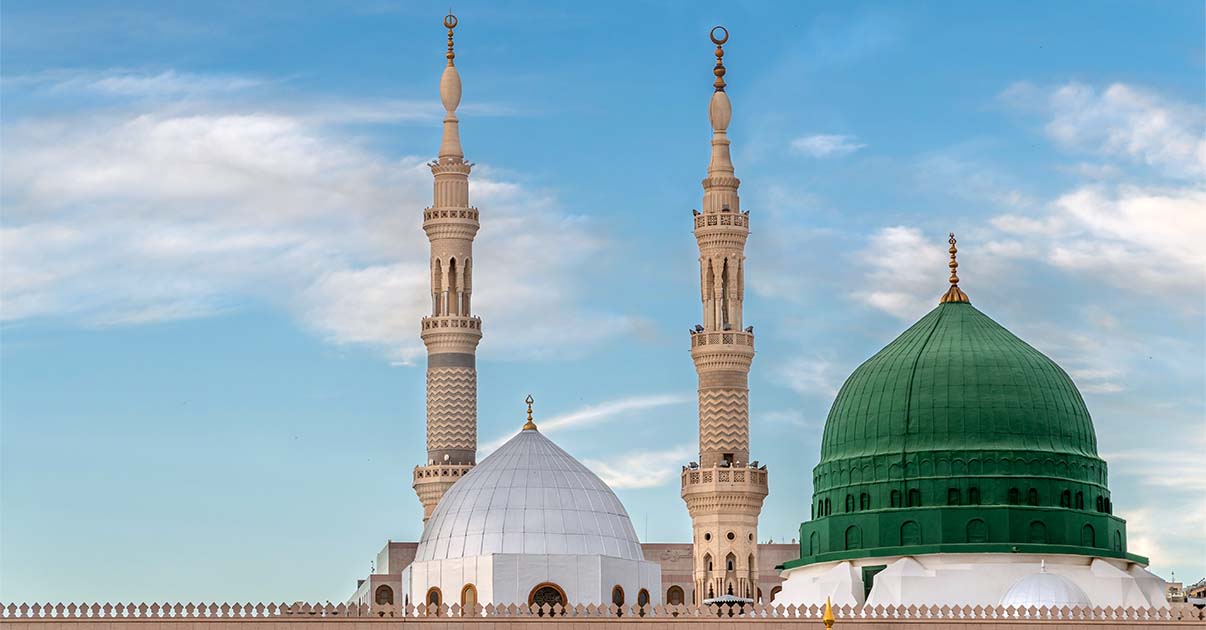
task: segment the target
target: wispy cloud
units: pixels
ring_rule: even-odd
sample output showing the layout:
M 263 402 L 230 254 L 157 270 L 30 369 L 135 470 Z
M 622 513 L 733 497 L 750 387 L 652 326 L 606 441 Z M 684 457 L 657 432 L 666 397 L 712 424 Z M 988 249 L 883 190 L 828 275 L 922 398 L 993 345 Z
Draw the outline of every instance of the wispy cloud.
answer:
M 936 238 L 927 238 L 919 228 L 904 226 L 895 226 L 882 229 L 872 235 L 866 248 L 857 256 L 868 268 L 867 281 L 861 284 L 874 289 L 855 291 L 853 296 L 867 305 L 907 321 L 915 320 L 933 307 L 936 302 L 935 270 L 941 270 L 945 264 L 946 252 L 935 244 Z
M 1026 82 L 1012 84 L 1000 97 L 1011 106 L 1041 113 L 1046 119 L 1045 130 L 1048 136 L 1065 148 L 1110 157 L 1116 157 L 1147 164 L 1160 169 L 1166 174 L 1180 177 L 1199 178 L 1206 174 L 1206 137 L 1203 133 L 1206 117 L 1201 106 L 1176 101 L 1139 86 L 1115 83 L 1102 89 L 1076 82 L 1050 87 L 1042 87 Z
M 263 302 L 281 309 L 330 342 L 370 344 L 395 360 L 408 363 L 423 352 L 414 327 L 429 308 L 427 241 L 415 222 L 430 201 L 431 174 L 420 157 L 389 158 L 371 150 L 332 121 L 271 103 L 239 103 L 238 111 L 216 97 L 151 103 L 132 101 L 124 107 L 51 117 L 27 116 L 5 124 L 5 159 L 2 178 L 5 224 L 0 233 L 4 254 L 0 315 L 6 321 L 53 317 L 88 325 L 124 325 L 212 315 Z M 484 212 L 474 253 L 491 264 L 477 266 L 475 306 L 493 330 L 480 347 L 483 355 L 528 358 L 590 351 L 577 330 L 589 328 L 596 344 L 635 325 L 633 317 L 582 307 L 578 275 L 610 246 L 589 218 L 564 211 L 553 194 L 495 176 L 482 167 L 471 180 L 471 195 Z M 85 85 L 126 92 L 158 91 L 167 95 L 189 83 L 206 84 L 206 78 L 165 73 L 141 78 L 74 79 L 56 84 L 63 89 Z M 424 115 L 420 105 L 395 102 L 390 116 Z M 227 85 L 227 78 L 210 78 L 211 85 Z
M 858 142 L 855 136 L 831 134 L 816 134 L 796 138 L 792 140 L 790 145 L 793 151 L 816 158 L 839 157 L 846 156 L 869 145 Z
M 229 74 L 199 74 L 166 70 L 155 72 L 125 69 L 109 69 L 101 71 L 87 70 L 50 70 L 34 74 L 12 76 L 3 78 L 3 85 L 6 89 L 13 88 L 31 89 L 50 94 L 77 95 L 89 93 L 120 97 L 177 97 L 240 91 L 262 86 L 267 82 L 259 77 Z
M 623 488 L 630 489 L 655 487 L 665 485 L 678 479 L 680 467 L 693 453 L 692 445 L 684 444 L 667 450 L 626 452 L 622 456 L 608 460 L 586 459 L 582 462 L 613 488 Z
M 682 394 L 660 394 L 628 397 L 586 406 L 538 421 L 539 431 L 549 434 L 569 429 L 592 425 L 628 413 L 666 406 L 685 404 L 694 401 L 693 397 Z M 479 452 L 484 454 L 494 451 L 513 436 L 505 435 L 479 445 Z

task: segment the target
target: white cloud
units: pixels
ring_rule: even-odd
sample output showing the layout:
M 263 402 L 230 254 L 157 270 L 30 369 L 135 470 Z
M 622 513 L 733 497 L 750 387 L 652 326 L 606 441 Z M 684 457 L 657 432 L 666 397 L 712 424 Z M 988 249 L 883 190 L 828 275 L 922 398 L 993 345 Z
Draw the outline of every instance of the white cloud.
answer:
M 856 256 L 868 270 L 862 286 L 871 288 L 854 292 L 853 296 L 864 303 L 906 321 L 913 321 L 934 307 L 942 289 L 941 279 L 945 278 L 947 254 L 944 248 L 935 245 L 937 238 L 926 238 L 920 229 L 906 226 L 895 226 L 881 229 L 871 237 L 867 247 Z
M 854 136 L 831 134 L 817 134 L 795 138 L 791 142 L 791 148 L 796 152 L 816 158 L 837 157 L 848 155 L 867 146 L 863 143 L 859 143 Z
M 1023 82 L 1014 84 L 1002 94 L 1006 102 L 1029 109 L 1036 109 L 1047 116 L 1046 133 L 1063 147 L 1148 164 L 1171 176 L 1198 178 L 1206 173 L 1206 137 L 1202 134 L 1206 117 L 1201 106 L 1174 101 L 1142 87 L 1116 83 L 1101 90 L 1077 82 L 1046 88 Z
M 693 453 L 691 445 L 681 445 L 667 450 L 626 452 L 623 456 L 607 460 L 587 459 L 582 462 L 612 488 L 649 488 L 665 485 L 677 481 L 681 467 Z
M 6 125 L 3 179 L 5 222 L 0 234 L 5 259 L 0 274 L 0 318 L 10 321 L 51 316 L 90 325 L 115 325 L 209 316 L 261 302 L 281 308 L 331 342 L 372 344 L 403 363 L 422 353 L 417 321 L 429 309 L 426 238 L 420 228 L 422 208 L 430 204 L 431 174 L 418 156 L 392 160 L 367 149 L 328 117 L 262 107 L 234 114 L 222 106 L 190 101 L 187 106 L 130 107 L 123 113 L 85 111 L 73 116 L 23 118 Z M 589 219 L 564 212 L 551 194 L 490 176 L 489 168 L 477 168 L 471 181 L 472 199 L 482 210 L 482 229 L 476 241 L 475 309 L 486 323 L 481 354 L 523 358 L 584 351 L 633 326 L 633 318 L 581 307 L 578 276 L 609 244 Z M 151 78 L 159 87 L 190 78 L 170 74 Z M 593 332 L 585 339 L 574 331 L 584 328 Z
M 838 374 L 833 364 L 827 360 L 818 356 L 810 358 L 796 358 L 789 361 L 776 370 L 772 378 L 777 382 L 802 395 L 818 395 L 827 399 L 832 399 L 837 393 L 840 386 L 839 379 L 843 377 Z
M 695 401 L 694 397 L 682 394 L 659 394 L 627 397 L 582 407 L 568 412 L 536 421 L 541 433 L 549 434 L 599 423 L 626 414 L 660 407 L 683 404 Z M 508 434 L 479 445 L 479 454 L 488 454 L 510 439 L 513 434 Z

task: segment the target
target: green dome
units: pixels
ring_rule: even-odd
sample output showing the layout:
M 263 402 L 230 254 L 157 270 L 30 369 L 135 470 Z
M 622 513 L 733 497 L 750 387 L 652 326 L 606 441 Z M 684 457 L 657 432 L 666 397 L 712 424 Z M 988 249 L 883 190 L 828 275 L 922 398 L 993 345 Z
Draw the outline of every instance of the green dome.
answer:
M 1071 378 L 1054 362 L 966 302 L 946 302 L 937 307 L 858 368 L 841 388 L 826 422 L 820 460 L 824 463 L 855 457 L 933 450 L 1017 449 L 1095 457 L 1098 449 L 1090 415 Z
M 851 558 L 946 553 L 1016 552 L 1063 553 L 1147 560 L 1126 552 L 1125 521 L 1112 515 L 1105 462 L 1099 458 L 1090 413 L 1070 377 L 1057 364 L 973 307 L 951 278 L 953 286 L 941 304 L 854 371 L 838 393 L 825 425 L 819 463 L 814 469 L 811 520 L 800 525 L 801 558 L 786 567 Z

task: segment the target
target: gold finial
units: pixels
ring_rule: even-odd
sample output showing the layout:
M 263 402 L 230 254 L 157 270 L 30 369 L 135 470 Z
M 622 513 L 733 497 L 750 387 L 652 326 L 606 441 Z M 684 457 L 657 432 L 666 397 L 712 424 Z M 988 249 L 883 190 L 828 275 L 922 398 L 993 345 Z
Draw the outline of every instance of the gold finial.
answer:
M 710 39 L 717 47 L 715 53 L 717 59 L 713 74 L 717 77 L 714 85 L 716 92 L 723 92 L 725 88 L 726 84 L 723 78 L 726 72 L 723 62 L 723 58 L 724 52 L 722 47 L 728 40 L 729 34 L 726 28 L 722 26 L 715 26 L 710 33 Z M 718 30 L 722 35 L 717 35 Z
M 446 54 L 449 66 L 454 65 L 454 61 L 455 55 L 454 50 L 453 31 L 459 21 L 450 9 L 449 13 L 443 20 L 443 24 L 448 30 L 448 50 Z
M 951 286 L 945 294 L 940 298 L 940 303 L 954 302 L 965 303 L 971 303 L 968 297 L 958 286 L 959 279 L 957 275 L 958 264 L 956 258 L 957 251 L 955 235 L 951 231 L 949 240 L 950 248 L 949 247 L 950 259 L 949 266 L 951 273 L 949 280 Z
M 534 401 L 533 397 L 529 394 L 526 398 L 525 401 L 527 405 L 527 421 L 523 426 L 523 430 L 537 430 L 537 426 L 533 421 L 533 414 L 532 405 Z
M 832 628 L 835 622 L 835 617 L 833 613 L 829 597 L 827 597 L 826 603 L 824 608 L 822 620 L 827 629 Z

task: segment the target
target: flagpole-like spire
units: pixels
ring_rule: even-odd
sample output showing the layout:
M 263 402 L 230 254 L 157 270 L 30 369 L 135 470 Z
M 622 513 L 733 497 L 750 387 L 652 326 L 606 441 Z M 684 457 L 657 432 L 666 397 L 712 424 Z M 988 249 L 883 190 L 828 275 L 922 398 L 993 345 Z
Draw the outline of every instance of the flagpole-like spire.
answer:
M 448 49 L 446 56 L 448 62 L 440 80 L 440 91 L 441 99 L 446 111 L 442 141 L 439 156 L 440 162 L 463 161 L 463 150 L 461 146 L 459 134 L 459 122 L 455 113 L 461 99 L 462 89 L 460 77 L 454 63 L 455 58 L 453 32 L 459 21 L 451 11 L 442 21 L 448 32 Z
M 948 264 L 951 273 L 949 280 L 951 285 L 947 292 L 940 298 L 940 303 L 956 302 L 959 303 L 970 303 L 969 297 L 958 286 L 959 279 L 957 275 L 958 263 L 956 259 L 957 249 L 955 236 L 952 231 L 949 235 L 949 248 L 950 260 Z
M 530 394 L 526 397 L 525 402 L 527 405 L 527 420 L 521 429 L 526 430 L 537 430 L 537 426 L 533 420 L 533 410 L 532 406 L 534 402 L 533 398 Z

